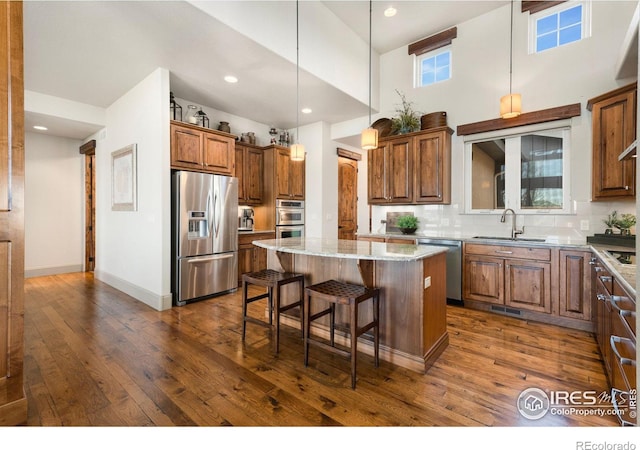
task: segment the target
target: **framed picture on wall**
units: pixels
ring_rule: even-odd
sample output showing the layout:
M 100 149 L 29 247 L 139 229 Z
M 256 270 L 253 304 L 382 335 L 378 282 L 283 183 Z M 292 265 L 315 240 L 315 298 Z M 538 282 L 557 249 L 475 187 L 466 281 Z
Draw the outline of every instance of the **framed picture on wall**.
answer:
M 137 151 L 136 144 L 133 144 L 111 153 L 112 161 L 112 211 L 137 211 L 137 168 L 136 161 L 137 157 L 136 152 Z

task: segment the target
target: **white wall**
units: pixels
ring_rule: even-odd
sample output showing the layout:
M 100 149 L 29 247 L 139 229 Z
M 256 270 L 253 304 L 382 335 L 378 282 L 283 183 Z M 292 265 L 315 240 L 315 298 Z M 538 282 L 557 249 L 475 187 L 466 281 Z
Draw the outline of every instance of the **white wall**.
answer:
M 106 131 L 103 138 L 97 141 L 96 156 L 97 169 L 96 206 L 96 277 L 108 283 L 158 310 L 171 308 L 170 274 L 171 260 L 170 237 L 170 152 L 169 119 L 169 72 L 165 69 L 158 68 L 108 108 L 106 112 Z M 137 144 L 137 201 L 138 211 L 111 211 L 111 153 L 131 144 Z
M 25 231 L 25 275 L 29 277 L 82 271 L 84 263 L 84 156 L 79 153 L 80 141 L 28 132 L 25 135 Z
M 615 67 L 619 51 L 637 2 L 606 2 L 594 1 L 592 15 L 592 37 L 575 43 L 539 54 L 527 54 L 528 15 L 514 11 L 513 90 L 522 94 L 523 111 L 528 112 L 581 102 L 582 114 L 572 120 L 571 187 L 576 215 L 523 216 L 518 219 L 526 226 L 527 234 L 576 236 L 576 240 L 605 230 L 601 220 L 613 209 L 623 212 L 635 212 L 634 202 L 591 202 L 591 113 L 585 109 L 588 99 L 634 81 L 633 79 L 615 80 Z M 413 58 L 407 55 L 406 46 L 380 56 L 381 112 L 376 117 L 392 117 L 400 101 L 394 89 L 401 90 L 421 113 L 447 111 L 449 126 L 455 130 L 458 125 L 498 118 L 500 97 L 509 91 L 509 21 L 510 5 L 506 6 L 479 17 L 458 25 L 458 36 L 453 42 L 453 76 L 451 80 L 423 88 L 413 88 Z M 463 158 L 463 138 L 454 133 L 452 141 L 452 204 L 443 206 L 372 207 L 372 229 L 377 232 L 388 211 L 413 211 L 421 220 L 420 231 L 438 230 L 450 226 L 456 231 L 472 229 L 508 233 L 509 224 L 500 224 L 497 216 L 463 215 Z M 580 230 L 580 220 L 589 220 L 590 230 Z

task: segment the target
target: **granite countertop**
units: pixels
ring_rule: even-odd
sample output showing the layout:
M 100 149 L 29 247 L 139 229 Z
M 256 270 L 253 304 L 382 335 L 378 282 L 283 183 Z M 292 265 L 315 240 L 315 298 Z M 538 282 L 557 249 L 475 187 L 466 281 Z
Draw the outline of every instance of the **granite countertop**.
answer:
M 425 246 L 410 244 L 383 243 L 363 241 L 314 238 L 282 238 L 278 239 L 252 241 L 254 245 L 271 250 L 280 252 L 314 256 L 331 257 L 349 259 L 384 260 L 389 261 L 415 261 L 448 251 L 446 247 L 432 246 Z
M 584 238 L 564 236 L 532 237 L 522 236 L 514 240 L 505 236 L 503 237 L 498 236 L 492 237 L 488 236 L 476 237 L 483 233 L 477 233 L 458 231 L 435 231 L 416 233 L 408 235 L 397 232 L 383 233 L 358 233 L 357 237 L 386 237 L 413 239 L 436 239 L 457 240 L 471 242 L 477 242 L 498 243 L 507 245 L 514 244 L 521 245 L 564 246 L 588 249 L 591 247 Z
M 607 250 L 616 251 L 635 252 L 635 248 L 624 247 L 620 247 L 609 245 L 598 244 L 596 245 L 591 245 L 591 250 L 596 254 L 616 280 L 632 295 L 635 301 L 636 295 L 636 264 L 624 264 L 620 262 L 610 254 Z

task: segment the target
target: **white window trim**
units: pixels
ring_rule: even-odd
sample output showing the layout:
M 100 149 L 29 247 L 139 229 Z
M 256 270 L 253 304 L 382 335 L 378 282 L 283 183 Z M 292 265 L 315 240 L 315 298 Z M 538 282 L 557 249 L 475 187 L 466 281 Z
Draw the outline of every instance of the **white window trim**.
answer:
M 432 86 L 449 81 L 453 78 L 453 57 L 452 44 L 447 45 L 439 48 L 419 55 L 414 55 L 414 67 L 413 71 L 414 77 L 414 88 L 419 88 Z M 449 51 L 450 56 L 449 63 L 449 78 L 445 80 L 435 82 L 431 84 L 423 85 L 421 83 L 421 66 L 422 60 L 436 56 Z
M 505 175 L 505 191 L 511 193 L 505 200 L 505 208 L 510 208 L 520 215 L 575 215 L 575 209 L 571 196 L 571 181 L 570 176 L 571 154 L 571 119 L 537 124 L 464 136 L 464 156 L 463 160 L 464 186 L 464 214 L 501 215 L 505 209 L 472 209 L 471 201 L 472 197 L 472 143 L 502 138 L 507 139 L 527 134 L 548 131 L 562 131 L 563 141 L 563 209 L 542 209 L 520 208 L 521 179 L 519 170 L 508 171 Z M 520 167 L 520 151 L 505 152 L 505 164 L 515 164 L 515 167 Z
M 591 19 L 592 11 L 592 4 L 591 0 L 571 0 L 552 7 L 529 15 L 529 54 L 537 54 L 542 53 L 579 42 L 584 39 L 591 37 L 592 29 L 592 23 Z M 536 50 L 537 20 L 563 11 L 569 9 L 578 5 L 582 4 L 582 20 L 581 39 L 577 41 L 555 47 L 538 52 Z

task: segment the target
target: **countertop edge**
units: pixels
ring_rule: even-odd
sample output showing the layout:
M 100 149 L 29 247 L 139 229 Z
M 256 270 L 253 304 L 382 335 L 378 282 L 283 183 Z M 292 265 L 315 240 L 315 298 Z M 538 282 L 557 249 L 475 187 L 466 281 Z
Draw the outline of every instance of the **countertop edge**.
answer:
M 274 240 L 258 240 L 251 242 L 257 246 L 269 250 L 279 252 L 311 256 L 327 257 L 360 260 L 391 261 L 409 262 L 422 260 L 448 251 L 447 247 L 431 246 L 420 255 L 402 255 L 404 254 L 392 255 L 387 254 L 383 255 L 365 254 L 344 253 L 336 251 L 318 251 L 289 247 L 285 245 L 270 244 L 266 242 Z M 387 248 L 400 250 L 407 245 L 415 246 L 411 244 L 378 243 L 370 243 L 387 246 Z

